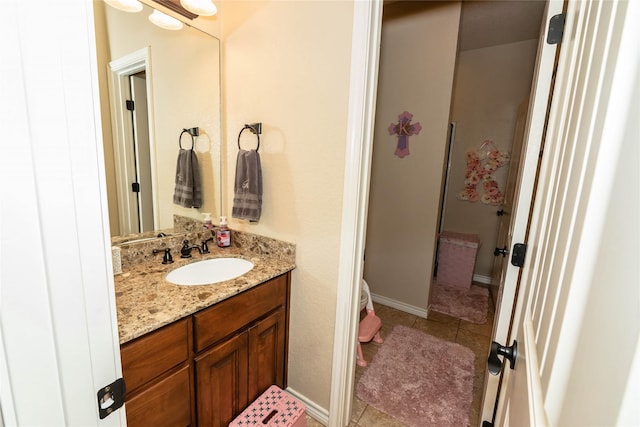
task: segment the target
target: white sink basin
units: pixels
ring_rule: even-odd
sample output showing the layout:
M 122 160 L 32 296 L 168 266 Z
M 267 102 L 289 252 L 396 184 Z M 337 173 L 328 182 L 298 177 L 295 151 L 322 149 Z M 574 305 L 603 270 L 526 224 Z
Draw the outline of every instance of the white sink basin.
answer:
M 215 258 L 196 262 L 183 266 L 174 270 L 167 274 L 166 280 L 177 285 L 201 285 L 217 283 L 238 277 L 250 271 L 254 266 L 253 262 L 238 258 Z

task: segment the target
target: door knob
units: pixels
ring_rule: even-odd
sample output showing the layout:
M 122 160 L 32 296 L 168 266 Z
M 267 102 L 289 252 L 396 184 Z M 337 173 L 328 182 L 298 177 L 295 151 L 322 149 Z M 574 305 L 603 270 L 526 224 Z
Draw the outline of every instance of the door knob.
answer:
M 496 210 L 496 215 L 498 216 L 502 216 L 508 213 L 506 212 L 502 209 L 501 209 L 497 211 Z
M 512 346 L 508 347 L 502 346 L 494 341 L 491 345 L 491 349 L 488 360 L 488 369 L 489 373 L 493 375 L 497 375 L 501 372 L 502 368 L 502 362 L 498 356 L 502 356 L 510 361 L 510 369 L 514 369 L 516 361 L 517 355 L 517 341 L 514 340 Z
M 506 246 L 503 248 L 495 248 L 494 252 L 494 256 L 502 255 L 504 258 L 508 253 L 508 249 Z

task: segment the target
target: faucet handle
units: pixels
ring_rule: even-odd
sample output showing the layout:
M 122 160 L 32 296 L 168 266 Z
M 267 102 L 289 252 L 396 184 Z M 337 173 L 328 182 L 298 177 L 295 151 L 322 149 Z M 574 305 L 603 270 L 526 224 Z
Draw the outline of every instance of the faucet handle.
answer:
M 210 253 L 208 246 L 208 242 L 214 240 L 213 237 L 210 238 L 203 241 L 202 242 L 202 253 Z
M 174 262 L 171 253 L 170 254 L 171 249 L 169 248 L 164 248 L 160 249 L 154 249 L 152 254 L 156 254 L 162 251 L 164 251 L 163 259 L 162 264 L 169 264 Z
M 192 257 L 191 252 L 191 248 L 188 241 L 189 240 L 183 240 L 183 245 L 180 251 L 181 253 L 181 258 L 190 258 Z

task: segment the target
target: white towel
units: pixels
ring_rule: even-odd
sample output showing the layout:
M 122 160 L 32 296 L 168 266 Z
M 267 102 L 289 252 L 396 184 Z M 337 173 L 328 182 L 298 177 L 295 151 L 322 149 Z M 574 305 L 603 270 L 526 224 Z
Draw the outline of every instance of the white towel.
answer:
M 191 149 L 188 150 L 180 149 L 177 161 L 175 183 L 175 187 L 173 199 L 174 203 L 187 208 L 199 208 L 202 204 L 202 198 L 200 176 L 197 157 L 195 151 Z
M 260 156 L 256 150 L 247 151 L 240 149 L 237 156 L 235 181 L 234 186 L 234 195 L 232 213 L 232 217 L 252 221 L 254 222 L 259 220 L 261 215 L 262 191 L 262 174 Z

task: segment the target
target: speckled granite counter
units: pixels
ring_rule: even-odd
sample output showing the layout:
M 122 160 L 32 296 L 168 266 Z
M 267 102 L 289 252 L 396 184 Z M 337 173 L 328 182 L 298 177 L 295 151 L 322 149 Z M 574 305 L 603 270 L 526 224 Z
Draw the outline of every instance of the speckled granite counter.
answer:
M 191 259 L 182 259 L 174 254 L 174 263 L 166 265 L 161 264 L 161 256 L 135 264 L 123 265 L 123 274 L 114 276 L 115 284 L 119 337 L 122 344 L 232 296 L 295 268 L 295 245 L 264 238 L 247 233 L 234 233 L 234 247 L 224 248 L 210 247 L 211 253 L 201 255 L 194 251 Z M 238 278 L 210 285 L 188 286 L 175 285 L 164 280 L 167 273 L 186 264 L 216 257 L 236 257 L 249 260 L 254 263 L 254 268 Z

